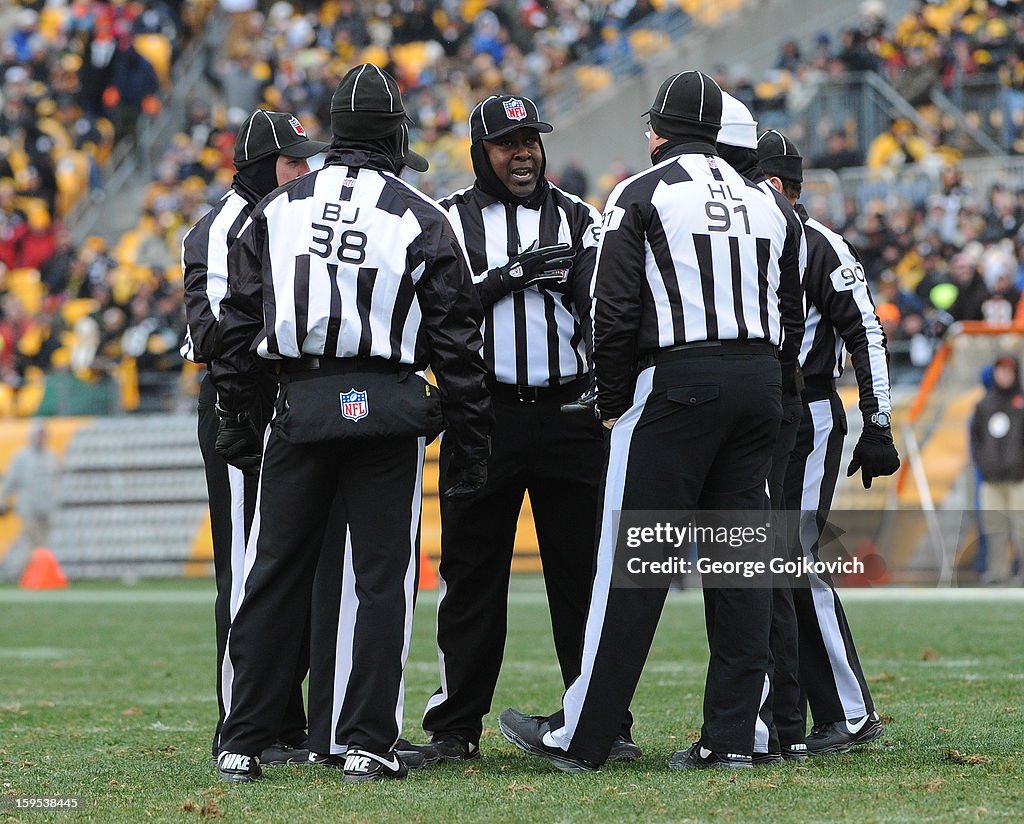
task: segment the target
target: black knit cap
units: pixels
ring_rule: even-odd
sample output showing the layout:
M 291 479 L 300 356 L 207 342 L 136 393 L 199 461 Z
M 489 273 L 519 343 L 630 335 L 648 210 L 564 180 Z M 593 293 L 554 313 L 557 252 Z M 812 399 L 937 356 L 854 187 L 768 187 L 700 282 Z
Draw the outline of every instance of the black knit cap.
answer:
M 233 160 L 236 168 L 240 169 L 271 155 L 281 155 L 294 158 L 308 158 L 327 149 L 328 143 L 310 140 L 298 119 L 292 113 L 258 110 L 247 118 L 240 128 L 236 137 Z
M 540 119 L 538 107 L 531 99 L 521 95 L 491 95 L 474 108 L 470 116 L 471 142 L 476 143 L 482 140 L 494 140 L 520 128 L 531 128 L 540 133 L 550 133 L 554 127 Z
M 375 139 L 389 136 L 411 124 L 412 120 L 408 117 L 399 87 L 393 77 L 375 65 L 367 63 L 353 67 L 340 82 L 333 95 L 330 108 L 332 129 L 335 138 L 343 143 L 345 139 Z M 425 172 L 429 166 L 427 160 L 406 147 L 402 160 L 405 165 L 418 172 Z
M 786 136 L 777 130 L 768 130 L 759 137 L 757 149 L 759 165 L 768 176 L 776 176 L 784 180 L 799 182 L 803 181 L 802 157 L 796 144 Z
M 659 136 L 670 139 L 675 138 L 698 137 L 714 142 L 720 129 L 723 105 L 722 92 L 715 80 L 705 73 L 695 70 L 689 70 L 672 75 L 663 82 L 656 95 L 653 105 L 644 115 L 650 118 L 651 126 Z

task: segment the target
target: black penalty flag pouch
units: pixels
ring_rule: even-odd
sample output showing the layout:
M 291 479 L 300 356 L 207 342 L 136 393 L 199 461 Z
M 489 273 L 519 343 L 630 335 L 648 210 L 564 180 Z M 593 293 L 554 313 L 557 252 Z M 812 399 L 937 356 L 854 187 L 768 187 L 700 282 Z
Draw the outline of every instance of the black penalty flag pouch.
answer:
M 416 372 L 397 371 L 392 364 L 375 365 L 335 363 L 329 368 L 282 374 L 274 422 L 275 431 L 288 443 L 307 444 L 338 440 L 357 440 L 386 437 L 425 437 L 430 444 L 445 427 L 438 389 Z

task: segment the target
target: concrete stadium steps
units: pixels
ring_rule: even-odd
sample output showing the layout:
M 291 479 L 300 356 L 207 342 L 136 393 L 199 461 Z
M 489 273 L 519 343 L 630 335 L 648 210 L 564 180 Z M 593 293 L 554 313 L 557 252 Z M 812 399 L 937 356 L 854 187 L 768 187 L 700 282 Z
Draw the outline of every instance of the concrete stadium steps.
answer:
M 212 555 L 205 476 L 196 437 L 195 415 L 155 415 L 126 418 L 93 419 L 76 428 L 64 452 L 59 507 L 51 534 L 51 548 L 71 579 L 206 576 L 212 574 Z M 425 464 L 421 545 L 436 567 L 440 554 L 440 510 L 437 489 L 439 451 L 437 441 L 429 447 Z M 521 512 L 514 567 L 518 571 L 540 570 L 539 555 L 528 497 Z
M 51 548 L 71 578 L 129 578 L 181 576 L 188 566 L 198 529 L 207 528 L 207 494 L 203 464 L 196 437 L 195 415 L 155 415 L 126 418 L 96 419 L 78 430 L 66 448 L 59 494 L 60 504 L 51 532 Z
M 156 559 L 171 558 L 183 562 L 197 525 L 202 519 L 206 506 L 205 501 L 187 503 L 169 503 L 137 505 L 111 505 L 104 507 L 73 507 L 63 511 L 52 531 L 52 543 L 59 560 L 73 560 L 77 562 L 101 557 L 114 559 L 133 558 L 146 558 L 151 555 Z
M 171 469 L 142 471 L 83 471 L 68 475 L 61 485 L 60 498 L 63 506 L 81 506 L 89 504 L 105 504 L 115 500 L 124 503 L 140 503 L 170 501 L 193 501 L 206 494 L 205 472 L 201 468 Z

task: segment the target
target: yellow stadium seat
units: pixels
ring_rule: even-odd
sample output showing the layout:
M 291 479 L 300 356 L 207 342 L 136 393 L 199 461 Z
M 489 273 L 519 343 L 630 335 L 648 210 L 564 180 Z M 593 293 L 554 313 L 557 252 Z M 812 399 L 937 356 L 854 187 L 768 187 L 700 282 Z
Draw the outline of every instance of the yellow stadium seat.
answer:
M 663 32 L 651 29 L 636 29 L 629 33 L 628 38 L 631 49 L 638 57 L 646 57 L 666 49 L 671 43 L 670 38 Z
M 396 44 L 391 47 L 391 55 L 402 76 L 408 79 L 413 79 L 419 76 L 430 61 L 429 51 L 426 43 L 417 41 L 404 44 Z
M 584 66 L 576 67 L 575 74 L 576 80 L 582 90 L 586 93 L 590 93 L 602 90 L 608 88 L 612 82 L 612 76 L 608 69 L 598 66 Z
M 39 272 L 35 269 L 21 268 L 8 271 L 5 283 L 8 290 L 21 304 L 27 313 L 34 314 L 39 312 L 43 296 L 45 292 L 45 287 L 40 280 Z
M 113 250 L 112 255 L 117 262 L 123 266 L 134 264 L 140 242 L 140 232 L 136 229 L 130 229 L 121 236 Z
M 77 151 L 68 151 L 60 156 L 56 163 L 56 175 L 58 188 L 57 209 L 59 216 L 66 216 L 81 196 L 88 190 L 89 174 L 89 163 L 84 153 Z
M 28 367 L 25 372 L 26 382 L 17 393 L 14 400 L 14 414 L 20 417 L 32 417 L 39 408 L 45 393 L 45 374 L 39 369 L 35 367 Z
M 164 35 L 157 33 L 137 34 L 134 39 L 134 45 L 137 51 L 153 66 L 161 85 L 166 88 L 170 83 L 170 72 L 172 53 L 172 45 Z
M 79 298 L 66 301 L 61 308 L 61 313 L 66 325 L 70 328 L 74 326 L 80 319 L 90 314 L 98 309 L 99 305 L 97 301 L 91 298 Z

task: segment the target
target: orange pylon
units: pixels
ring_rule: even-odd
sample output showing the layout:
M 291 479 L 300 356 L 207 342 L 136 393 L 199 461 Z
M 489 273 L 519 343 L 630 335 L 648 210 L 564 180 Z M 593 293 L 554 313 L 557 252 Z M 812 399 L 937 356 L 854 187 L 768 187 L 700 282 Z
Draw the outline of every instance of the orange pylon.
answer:
M 426 552 L 421 548 L 420 552 L 419 579 L 418 590 L 434 590 L 438 588 L 438 577 Z
M 49 549 L 40 547 L 33 550 L 19 582 L 21 588 L 34 590 L 57 589 L 68 587 L 68 580 L 55 556 Z

